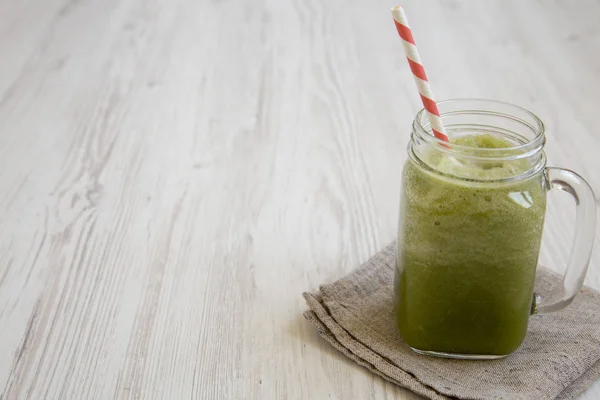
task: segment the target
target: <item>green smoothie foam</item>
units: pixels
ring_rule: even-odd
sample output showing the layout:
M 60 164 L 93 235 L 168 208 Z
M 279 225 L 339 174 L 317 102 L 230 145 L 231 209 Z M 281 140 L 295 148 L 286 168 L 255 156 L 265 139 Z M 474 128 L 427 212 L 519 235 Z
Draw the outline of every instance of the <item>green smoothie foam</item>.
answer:
M 524 174 L 531 168 L 527 162 L 521 161 L 483 163 L 464 159 L 458 160 L 447 154 L 438 152 L 424 155 L 425 161 L 435 171 L 429 171 L 413 160 L 409 160 L 404 168 L 400 231 L 398 241 L 398 268 L 395 281 L 397 323 L 404 341 L 414 349 L 451 353 L 490 355 L 505 355 L 514 351 L 524 339 L 532 303 L 533 286 L 542 232 L 546 202 L 546 194 L 541 173 L 510 183 L 498 181 L 476 182 L 488 179 L 504 179 Z M 515 145 L 511 141 L 489 134 L 461 136 L 453 144 L 475 148 L 509 148 Z M 467 179 L 454 179 L 450 176 L 460 176 Z

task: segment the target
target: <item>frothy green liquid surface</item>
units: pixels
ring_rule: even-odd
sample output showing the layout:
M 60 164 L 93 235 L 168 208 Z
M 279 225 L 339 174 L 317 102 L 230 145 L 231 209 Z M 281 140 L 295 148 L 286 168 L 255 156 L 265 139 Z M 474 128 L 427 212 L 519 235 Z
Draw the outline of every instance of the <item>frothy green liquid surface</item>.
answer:
M 542 232 L 546 202 L 546 195 L 541 174 L 511 183 L 494 183 L 478 184 L 429 172 L 409 159 L 404 169 L 400 229 L 398 241 L 398 261 L 395 284 L 397 325 L 405 342 L 415 349 L 459 354 L 506 355 L 517 349 L 525 337 L 532 302 L 533 286 Z M 446 155 L 437 154 L 429 156 L 428 163 L 444 174 L 500 179 L 525 173 L 530 167 L 525 161 L 481 165 L 461 162 Z M 479 148 L 501 148 L 514 146 L 510 142 L 495 136 L 484 134 L 464 136 L 456 140 L 455 144 Z

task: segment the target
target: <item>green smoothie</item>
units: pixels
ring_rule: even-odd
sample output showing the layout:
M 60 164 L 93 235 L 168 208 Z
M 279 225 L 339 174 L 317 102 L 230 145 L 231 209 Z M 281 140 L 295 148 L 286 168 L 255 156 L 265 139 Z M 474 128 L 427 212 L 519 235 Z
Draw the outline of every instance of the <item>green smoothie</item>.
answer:
M 532 167 L 525 161 L 486 163 L 460 160 L 439 152 L 423 155 L 431 169 L 425 168 L 414 160 L 408 160 L 404 170 L 397 266 L 395 285 L 397 323 L 402 337 L 409 346 L 418 350 L 471 355 L 506 355 L 517 349 L 524 339 L 532 304 L 533 286 L 543 226 L 546 203 L 546 193 L 542 173 L 507 183 L 500 180 L 526 173 Z M 489 134 L 463 136 L 455 140 L 453 144 L 478 148 L 506 148 L 514 146 L 509 140 Z M 454 179 L 456 175 L 472 177 L 465 179 Z M 481 179 L 491 179 L 495 181 L 482 183 Z

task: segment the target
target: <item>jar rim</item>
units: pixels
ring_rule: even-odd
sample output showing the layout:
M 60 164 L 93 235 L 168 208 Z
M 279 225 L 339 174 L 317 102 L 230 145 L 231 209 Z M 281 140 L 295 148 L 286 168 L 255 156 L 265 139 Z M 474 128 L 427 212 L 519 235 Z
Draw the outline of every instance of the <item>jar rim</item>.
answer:
M 545 127 L 541 119 L 532 112 L 520 106 L 507 102 L 496 100 L 476 98 L 455 98 L 437 102 L 441 118 L 459 114 L 474 114 L 491 115 L 506 118 L 525 126 L 534 132 L 534 137 L 514 146 L 502 148 L 476 148 L 462 145 L 452 144 L 448 146 L 446 142 L 432 135 L 427 112 L 424 108 L 418 112 L 413 122 L 413 132 L 421 140 L 437 147 L 444 152 L 452 154 L 469 153 L 471 158 L 497 159 L 502 160 L 528 157 L 542 150 L 545 143 Z M 493 110 L 498 109 L 508 109 L 510 113 Z M 477 156 L 472 156 L 475 149 Z M 445 111 L 452 108 L 456 110 Z

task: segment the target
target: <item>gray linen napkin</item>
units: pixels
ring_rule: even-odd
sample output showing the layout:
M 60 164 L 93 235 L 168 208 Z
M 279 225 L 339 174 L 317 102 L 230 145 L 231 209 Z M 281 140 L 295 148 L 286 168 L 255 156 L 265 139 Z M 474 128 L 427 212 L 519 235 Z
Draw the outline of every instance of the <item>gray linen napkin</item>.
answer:
M 521 400 L 574 399 L 600 377 L 600 293 L 585 287 L 570 306 L 560 312 L 531 317 L 527 336 L 521 348 L 507 358 L 491 361 L 469 361 L 441 359 L 419 355 L 413 352 L 402 342 L 396 329 L 393 311 L 393 282 L 395 254 L 393 243 L 377 254 L 355 271 L 334 283 L 321 286 L 318 293 L 303 293 L 310 309 L 303 315 L 315 325 L 322 337 L 349 358 L 387 380 L 430 399 L 438 400 L 457 399 L 495 400 L 500 399 Z M 559 282 L 559 276 L 540 267 L 536 280 L 536 291 L 545 292 Z

